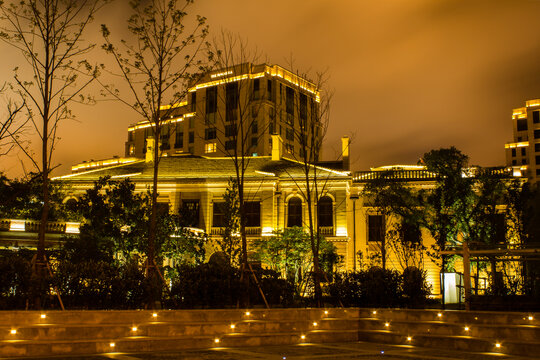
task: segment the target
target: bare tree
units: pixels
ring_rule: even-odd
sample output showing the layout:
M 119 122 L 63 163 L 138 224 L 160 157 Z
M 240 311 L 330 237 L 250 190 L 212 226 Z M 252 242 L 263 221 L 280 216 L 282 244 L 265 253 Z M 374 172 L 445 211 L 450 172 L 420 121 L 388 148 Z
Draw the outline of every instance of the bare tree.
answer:
M 318 166 L 321 156 L 322 143 L 329 125 L 330 113 L 330 105 L 332 94 L 326 87 L 327 77 L 325 73 L 316 73 L 314 81 L 309 81 L 310 75 L 296 71 L 297 86 L 285 89 L 292 94 L 287 94 L 286 119 L 281 119 L 287 123 L 285 140 L 292 142 L 286 145 L 287 156 L 297 161 L 301 166 L 303 178 L 298 180 L 291 176 L 306 203 L 308 219 L 307 225 L 313 260 L 313 278 L 316 306 L 322 306 L 322 297 L 321 280 L 322 273 L 320 263 L 320 247 L 322 236 L 318 216 L 319 201 L 328 190 L 329 173 L 326 168 Z M 298 144 L 298 150 L 293 147 Z M 291 68 L 295 69 L 291 61 Z
M 246 172 L 253 157 L 253 152 L 261 135 L 265 130 L 264 122 L 257 122 L 258 114 L 262 104 L 261 100 L 265 98 L 265 90 L 256 91 L 252 77 L 255 65 L 260 61 L 260 56 L 257 50 L 252 50 L 245 39 L 223 30 L 219 37 L 214 40 L 213 44 L 216 56 L 216 66 L 228 77 L 225 81 L 225 91 L 218 92 L 216 87 L 207 91 L 207 98 L 214 96 L 217 103 L 223 105 L 216 107 L 214 112 L 210 112 L 206 108 L 204 121 L 208 126 L 215 125 L 219 147 L 233 162 L 235 173 L 233 179 L 237 188 L 239 225 L 241 241 L 241 252 L 240 261 L 242 269 L 248 270 L 248 252 L 247 233 L 248 219 L 246 208 L 249 202 L 249 194 L 246 188 Z M 249 278 L 242 273 L 245 291 L 242 300 L 246 306 L 248 301 L 247 290 L 249 286 Z M 215 90 L 215 94 L 210 93 Z
M 3 22 L 0 34 L 3 40 L 14 46 L 23 56 L 26 62 L 20 69 L 16 67 L 14 77 L 14 87 L 24 100 L 24 109 L 29 121 L 41 139 L 41 160 L 35 159 L 30 152 L 21 146 L 21 150 L 27 154 L 30 160 L 42 176 L 42 209 L 34 274 L 38 282 L 44 278 L 47 262 L 45 254 L 45 234 L 50 205 L 49 192 L 49 176 L 52 169 L 52 156 L 56 143 L 58 126 L 62 121 L 73 117 L 69 106 L 75 101 L 85 101 L 89 100 L 82 93 L 98 74 L 98 68 L 89 64 L 84 58 L 93 47 L 84 40 L 83 35 L 85 30 L 95 14 L 106 0 L 27 0 L 0 4 L 0 17 Z M 40 308 L 40 290 L 34 300 L 34 306 Z M 80 81 L 81 76 L 87 76 Z
M 127 85 L 129 95 L 122 95 L 115 87 L 105 85 L 106 92 L 122 102 L 149 122 L 155 143 L 153 150 L 153 163 L 152 208 L 149 226 L 147 257 L 147 276 L 154 281 L 155 286 L 159 280 L 155 261 L 156 223 L 158 207 L 157 201 L 158 193 L 158 173 L 161 156 L 159 142 L 163 131 L 171 116 L 175 115 L 179 103 L 186 97 L 190 83 L 200 74 L 206 72 L 205 64 L 211 59 L 211 52 L 201 56 L 207 48 L 204 40 L 208 33 L 208 28 L 205 18 L 198 15 L 193 18 L 189 17 L 188 10 L 193 1 L 167 0 L 156 0 L 144 1 L 139 0 L 130 2 L 133 13 L 128 21 L 128 30 L 133 36 L 133 41 L 121 40 L 121 46 L 114 45 L 110 32 L 106 26 L 102 24 L 102 33 L 105 39 L 104 50 L 113 56 L 119 69 L 119 75 Z M 154 306 L 157 295 L 153 293 L 150 306 Z
M 12 99 L 8 99 L 6 103 L 6 110 L 7 114 L 5 116 L 0 122 L 0 156 L 7 155 L 16 145 L 20 138 L 21 133 L 28 121 L 28 120 L 21 119 L 21 113 L 24 109 L 26 104 L 24 97 L 20 103 L 15 103 Z M 0 90 L 0 94 L 4 92 L 6 86 L 4 85 Z

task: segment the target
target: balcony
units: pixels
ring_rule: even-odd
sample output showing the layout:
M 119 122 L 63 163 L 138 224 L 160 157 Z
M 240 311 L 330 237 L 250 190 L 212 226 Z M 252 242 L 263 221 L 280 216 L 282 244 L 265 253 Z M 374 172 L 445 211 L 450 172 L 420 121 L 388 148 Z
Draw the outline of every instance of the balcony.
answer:
M 30 232 L 38 232 L 40 225 L 40 220 L 30 220 L 8 219 L 0 219 L 0 231 Z M 70 222 L 58 222 L 48 221 L 46 227 L 46 233 L 52 233 L 61 234 L 65 233 L 78 234 L 79 232 L 80 223 Z
M 319 229 L 319 233 L 324 236 L 333 236 L 335 235 L 334 228 L 333 226 L 320 226 Z
M 246 235 L 249 236 L 260 236 L 261 234 L 261 227 L 246 227 Z M 225 228 L 223 227 L 212 227 L 211 231 L 211 235 L 222 236 L 225 232 Z M 239 233 L 238 236 L 240 235 Z

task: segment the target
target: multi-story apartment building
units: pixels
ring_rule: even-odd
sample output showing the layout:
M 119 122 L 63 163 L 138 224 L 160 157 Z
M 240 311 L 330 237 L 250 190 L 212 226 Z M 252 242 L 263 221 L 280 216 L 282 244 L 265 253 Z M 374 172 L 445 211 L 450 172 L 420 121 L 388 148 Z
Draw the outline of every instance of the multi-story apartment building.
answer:
M 198 79 L 189 89 L 187 99 L 177 104 L 161 107 L 163 125 L 159 141 L 164 156 L 187 154 L 214 157 L 233 156 L 236 150 L 238 155 L 251 156 L 271 156 L 271 134 L 281 135 L 285 151 L 293 158 L 300 158 L 304 150 L 299 142 L 300 134 L 307 131 L 306 138 L 315 132 L 316 139 L 320 139 L 319 110 L 320 95 L 317 86 L 306 79 L 296 75 L 277 65 L 273 65 L 245 63 L 235 66 L 210 72 Z M 143 158 L 146 148 L 146 139 L 154 136 L 151 124 L 147 121 L 141 121 L 128 127 L 128 139 L 126 143 L 126 156 Z M 310 126 L 300 127 L 308 122 Z M 321 141 L 314 141 L 316 145 Z
M 513 135 L 514 141 L 509 143 L 505 144 L 506 156 L 507 165 L 512 167 L 515 173 L 524 173 L 531 183 L 536 183 L 540 177 L 540 99 L 526 101 L 525 107 L 514 109 L 512 115 Z

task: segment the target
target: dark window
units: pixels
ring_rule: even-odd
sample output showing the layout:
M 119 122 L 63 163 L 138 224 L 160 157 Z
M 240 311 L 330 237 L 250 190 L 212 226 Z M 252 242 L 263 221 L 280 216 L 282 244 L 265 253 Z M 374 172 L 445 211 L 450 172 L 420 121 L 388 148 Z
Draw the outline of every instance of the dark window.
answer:
M 192 92 L 191 95 L 191 111 L 194 112 L 196 111 L 196 92 Z
M 384 215 L 368 215 L 368 241 L 373 241 L 382 242 L 385 237 L 385 232 Z
M 526 149 L 527 148 L 523 147 L 521 149 L 521 154 L 522 156 L 526 156 Z
M 207 88 L 206 93 L 206 114 L 213 113 L 217 112 L 217 92 L 218 90 L 216 86 L 211 87 Z
M 333 226 L 333 203 L 331 197 L 325 196 L 319 200 L 317 209 L 318 211 L 318 225 L 320 226 L 329 227 Z
M 289 114 L 293 115 L 294 113 L 294 99 L 295 93 L 294 89 L 290 88 L 291 87 L 286 87 L 286 110 L 287 114 Z
M 169 126 L 165 126 L 161 129 L 160 140 L 161 143 L 160 148 L 162 150 L 169 150 L 170 148 L 169 137 L 170 139 L 170 131 Z
M 269 134 L 274 134 L 275 124 L 272 122 L 270 122 L 269 125 Z
M 233 121 L 237 120 L 237 111 L 239 99 L 238 90 L 238 82 L 235 82 L 226 84 L 226 121 Z
M 217 135 L 217 131 L 216 128 L 209 128 L 205 129 L 205 140 L 209 140 L 216 139 Z
M 180 215 L 183 226 L 192 227 L 199 227 L 199 211 L 200 205 L 199 200 L 182 200 L 182 206 L 180 210 Z
M 246 226 L 249 227 L 260 227 L 261 222 L 260 221 L 260 202 L 244 202 L 244 208 L 246 219 Z
M 516 157 L 516 148 L 513 148 L 511 149 L 512 157 Z
M 299 113 L 300 119 L 305 120 L 307 119 L 307 96 L 304 94 L 300 94 L 299 97 Z
M 420 244 L 421 242 L 421 232 L 420 228 L 416 225 L 409 224 L 405 223 L 401 223 L 401 237 L 403 240 L 405 244 Z
M 540 129 L 536 129 L 538 130 L 534 130 L 534 138 L 536 139 L 540 139 Z
M 536 175 L 539 176 L 540 176 L 540 169 L 536 169 Z
M 290 128 L 286 128 L 286 139 L 290 141 L 294 141 L 294 133 L 293 129 Z
M 517 160 L 512 160 L 512 165 L 517 165 Z
M 524 158 L 521 160 L 521 164 L 526 165 L 527 164 L 527 160 L 528 159 Z
M 258 125 L 257 121 L 253 121 L 251 125 L 252 134 L 257 134 L 258 130 Z
M 234 150 L 236 147 L 236 141 L 234 140 L 229 140 L 225 142 L 225 150 Z
M 252 147 L 256 147 L 258 143 L 258 138 L 256 137 L 252 137 L 251 140 L 251 145 Z
M 134 132 L 132 131 L 128 131 L 128 140 L 129 142 L 133 141 L 134 135 L 133 137 Z
M 288 205 L 287 227 L 291 227 L 295 226 L 302 227 L 302 203 L 301 199 L 297 197 L 294 197 L 289 200 Z
M 526 131 L 528 128 L 527 123 L 527 119 L 518 119 L 517 122 L 517 131 Z
M 492 241 L 497 244 L 500 244 L 505 243 L 506 235 L 506 223 L 505 214 L 501 213 L 497 214 L 492 215 L 492 221 L 491 219 L 492 227 Z
M 267 96 L 268 100 L 272 100 L 273 99 L 272 86 L 273 81 L 269 79 L 268 81 L 267 79 Z
M 535 146 L 535 152 L 540 152 L 540 143 L 536 143 Z
M 226 125 L 225 128 L 225 136 L 227 137 L 231 137 L 236 135 L 237 131 L 236 125 Z
M 258 100 L 260 96 L 260 79 L 254 79 L 253 82 L 253 92 L 252 97 L 254 100 Z
M 212 226 L 215 227 L 224 227 L 225 225 L 225 217 L 226 203 L 224 202 L 214 202 L 213 205 L 213 219 Z
M 532 113 L 533 117 L 533 123 L 540 123 L 540 111 L 535 111 Z
M 190 131 L 188 135 L 189 139 L 188 140 L 191 145 L 194 141 L 194 132 L 192 131 Z
M 537 165 L 540 165 L 540 155 L 538 155 L 535 157 L 535 161 Z

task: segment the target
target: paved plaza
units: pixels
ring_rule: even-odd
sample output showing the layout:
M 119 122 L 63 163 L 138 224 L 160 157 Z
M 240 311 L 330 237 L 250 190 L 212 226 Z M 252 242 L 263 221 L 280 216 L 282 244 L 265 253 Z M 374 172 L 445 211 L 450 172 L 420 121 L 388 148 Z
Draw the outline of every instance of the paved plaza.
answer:
M 264 360 L 336 360 L 357 359 L 368 360 L 372 359 L 403 360 L 448 360 L 452 359 L 475 360 L 511 360 L 540 359 L 540 357 L 522 357 L 491 353 L 471 353 L 407 346 L 401 346 L 360 342 L 352 342 L 350 343 L 306 344 L 279 346 L 250 347 L 234 348 L 222 348 L 218 347 L 209 349 L 130 354 L 124 353 L 115 353 L 85 356 L 67 357 L 52 357 L 47 359 L 70 360 L 108 360 L 112 359 L 119 360 L 237 360 L 243 359 Z

